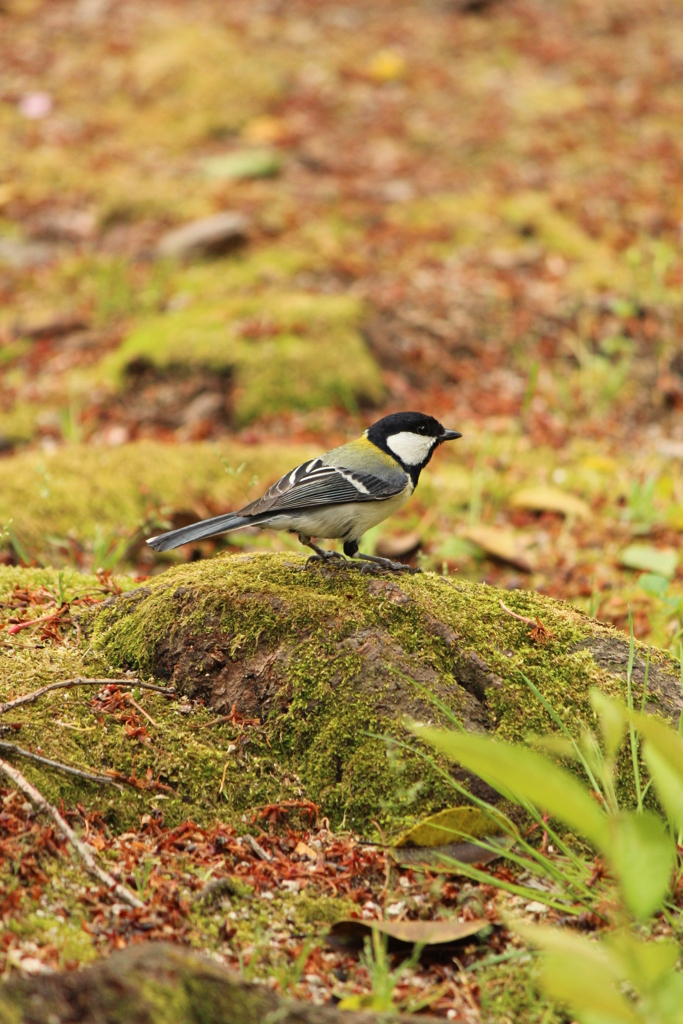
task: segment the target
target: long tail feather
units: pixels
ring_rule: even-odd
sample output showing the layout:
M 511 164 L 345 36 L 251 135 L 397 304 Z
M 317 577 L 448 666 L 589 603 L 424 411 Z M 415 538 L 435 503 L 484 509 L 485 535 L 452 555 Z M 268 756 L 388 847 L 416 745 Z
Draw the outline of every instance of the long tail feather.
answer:
M 229 513 L 183 527 L 148 539 L 146 543 L 159 552 L 172 549 L 184 544 L 234 530 L 253 522 L 253 518 L 232 513 Z

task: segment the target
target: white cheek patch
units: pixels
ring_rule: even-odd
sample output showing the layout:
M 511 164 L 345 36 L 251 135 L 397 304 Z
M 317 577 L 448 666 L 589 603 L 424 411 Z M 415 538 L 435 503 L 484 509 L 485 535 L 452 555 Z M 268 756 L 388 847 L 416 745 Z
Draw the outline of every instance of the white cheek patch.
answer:
M 403 431 L 387 437 L 387 444 L 391 451 L 406 465 L 412 466 L 421 464 L 426 459 L 436 442 L 436 438 L 417 434 L 407 431 Z

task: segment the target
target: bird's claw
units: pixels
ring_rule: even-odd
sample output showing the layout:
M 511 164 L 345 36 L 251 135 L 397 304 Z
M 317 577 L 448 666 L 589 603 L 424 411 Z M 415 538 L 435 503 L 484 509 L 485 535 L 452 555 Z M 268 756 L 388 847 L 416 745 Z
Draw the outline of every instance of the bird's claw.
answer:
M 305 564 L 305 568 L 308 568 L 309 564 L 312 563 L 319 562 L 326 563 L 334 559 L 343 559 L 343 555 L 336 551 L 322 551 L 321 549 L 320 553 L 317 552 L 307 557 Z

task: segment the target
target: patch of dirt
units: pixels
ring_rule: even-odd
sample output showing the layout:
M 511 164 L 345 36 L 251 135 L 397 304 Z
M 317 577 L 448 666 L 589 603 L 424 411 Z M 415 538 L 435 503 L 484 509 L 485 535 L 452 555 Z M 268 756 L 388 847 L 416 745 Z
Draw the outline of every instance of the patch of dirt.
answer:
M 161 371 L 142 361 L 128 366 L 125 389 L 116 398 L 107 400 L 104 406 L 89 411 L 89 418 L 97 420 L 101 429 L 125 431 L 125 441 L 149 435 L 158 436 L 159 431 L 173 431 L 177 440 L 199 440 L 219 436 L 230 430 L 233 412 L 231 375 L 206 370 L 188 371 L 187 367 L 170 367 Z

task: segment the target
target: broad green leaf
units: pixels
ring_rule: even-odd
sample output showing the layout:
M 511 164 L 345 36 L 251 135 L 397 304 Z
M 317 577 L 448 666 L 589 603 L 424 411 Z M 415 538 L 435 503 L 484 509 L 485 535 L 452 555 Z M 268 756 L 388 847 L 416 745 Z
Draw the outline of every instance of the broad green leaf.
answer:
M 641 570 L 670 579 L 674 576 L 678 563 L 678 554 L 673 548 L 657 548 L 651 545 L 643 544 L 632 544 L 623 550 L 619 558 L 620 565 L 637 570 Z
M 568 825 L 604 851 L 608 853 L 609 836 L 606 817 L 588 792 L 575 777 L 536 752 L 482 736 L 463 733 L 455 733 L 413 725 L 411 730 L 419 737 L 482 778 L 504 795 L 518 802 L 530 802 Z
M 638 583 L 639 587 L 647 593 L 651 595 L 663 598 L 669 588 L 670 582 L 666 577 L 652 573 L 645 573 L 639 578 Z
M 631 716 L 634 724 L 646 741 L 643 746 L 643 755 L 653 780 L 654 785 L 663 806 L 679 828 L 683 828 L 683 741 L 670 726 L 660 719 L 649 715 L 635 713 Z
M 608 857 L 619 881 L 626 907 L 638 918 L 646 919 L 661 905 L 669 888 L 675 853 L 674 845 L 660 818 L 651 813 L 624 812 L 609 819 L 612 835 Z
M 500 829 L 493 817 L 474 807 L 463 806 L 446 809 L 424 819 L 404 833 L 396 840 L 395 847 L 437 847 L 458 842 L 465 838 L 477 838 L 498 833 Z
M 620 747 L 623 737 L 627 722 L 627 714 L 623 704 L 615 699 L 607 697 L 598 688 L 593 688 L 590 692 L 591 705 L 598 716 L 607 754 L 610 759 L 614 757 Z
M 650 1018 L 664 1024 L 683 1024 L 683 972 L 670 972 L 660 983 L 649 999 L 653 1012 Z
M 269 177 L 274 175 L 281 169 L 282 159 L 276 151 L 261 149 L 248 149 L 243 151 L 221 156 L 210 157 L 203 161 L 203 167 L 206 177 L 221 180 L 237 180 L 247 178 Z
M 623 966 L 625 975 L 639 991 L 646 993 L 657 986 L 674 968 L 680 954 L 680 949 L 677 943 L 671 940 L 645 941 L 641 940 L 627 930 L 620 930 L 607 935 L 604 941 L 606 946 L 619 958 Z
M 563 736 L 555 734 L 551 734 L 543 736 L 536 734 L 528 734 L 525 739 L 529 745 L 555 756 L 574 760 L 578 760 L 580 756 L 575 745 L 568 739 Z
M 641 1019 L 618 989 L 626 977 L 621 960 L 602 944 L 575 934 L 546 926 L 523 925 L 513 921 L 507 924 L 528 942 L 541 949 L 541 983 L 550 997 L 568 1006 L 574 1016 L 587 1024 L 601 1020 L 615 1024 L 637 1024 Z
M 672 765 L 651 741 L 645 741 L 643 748 L 643 756 L 651 776 L 659 798 L 664 808 L 678 828 L 683 828 L 683 780 Z

